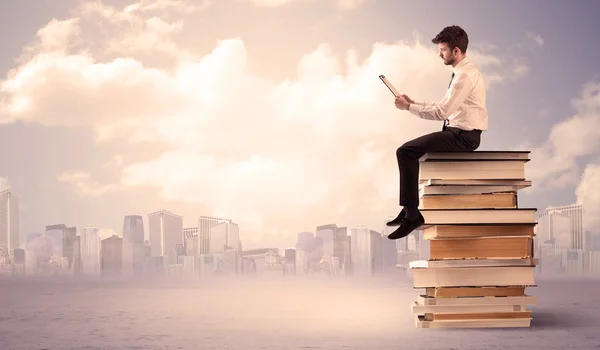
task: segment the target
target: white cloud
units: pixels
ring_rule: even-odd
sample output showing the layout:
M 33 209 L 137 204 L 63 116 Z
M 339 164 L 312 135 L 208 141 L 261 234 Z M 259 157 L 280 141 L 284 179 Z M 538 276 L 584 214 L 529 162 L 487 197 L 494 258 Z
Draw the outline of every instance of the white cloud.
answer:
M 321 0 L 239 0 L 237 1 L 248 2 L 255 6 L 260 7 L 278 7 L 294 3 L 323 1 Z M 358 8 L 362 4 L 367 0 L 331 0 L 334 6 L 339 9 L 346 10 L 350 10 Z
M 105 194 L 109 191 L 116 189 L 119 186 L 115 185 L 103 185 L 96 182 L 90 182 L 91 175 L 89 172 L 75 171 L 71 172 L 65 172 L 58 176 L 57 180 L 61 182 L 66 182 L 72 184 L 75 188 L 78 194 L 84 197 L 97 197 Z
M 123 165 L 124 158 L 123 155 L 115 155 L 112 159 L 108 161 L 103 164 L 103 167 L 119 167 Z
M 103 240 L 109 238 L 114 235 L 120 237 L 123 235 L 111 229 L 101 228 L 98 229 L 99 232 L 98 233 L 100 240 Z
M 527 32 L 527 38 L 535 42 L 537 45 L 542 46 L 544 45 L 544 40 L 541 36 L 541 35 L 530 32 Z
M 583 224 L 585 230 L 590 230 L 597 233 L 600 228 L 600 164 L 588 164 L 585 169 L 576 190 L 577 200 L 577 204 L 583 204 L 584 211 L 583 216 Z
M 220 41 L 210 54 L 196 60 L 175 44 L 171 34 L 182 27 L 159 17 L 146 18 L 142 11 L 116 9 L 96 4 L 85 6 L 74 20 L 50 23 L 31 50 L 31 57 L 15 70 L 0 87 L 6 97 L 0 107 L 0 121 L 34 120 L 45 125 L 88 125 L 96 130 L 98 139 L 107 142 L 114 138 L 125 137 L 131 142 L 159 142 L 165 145 L 166 151 L 155 159 L 126 165 L 119 184 L 91 183 L 92 174 L 84 171 L 67 172 L 59 176 L 60 181 L 72 183 L 82 196 L 97 196 L 123 188 L 156 187 L 164 199 L 206 205 L 214 211 L 197 215 L 218 215 L 234 218 L 244 229 L 253 233 L 306 230 L 321 222 L 377 225 L 390 215 L 396 215 L 398 191 L 398 171 L 395 156 L 395 149 L 410 139 L 441 128 L 442 123 L 422 120 L 394 107 L 393 97 L 377 77 L 383 73 L 404 93 L 419 100 L 435 100 L 442 98 L 452 70 L 442 64 L 434 45 L 415 43 L 374 44 L 365 62 L 359 62 L 355 52 L 348 52 L 340 62 L 327 44 L 320 45 L 300 59 L 296 79 L 275 83 L 252 73 L 248 68 L 250 58 L 243 40 L 236 38 Z M 471 50 L 470 56 L 484 71 L 492 86 L 508 76 L 516 79 L 502 59 Z M 158 51 L 152 40 L 133 46 L 131 39 L 142 33 L 149 33 L 167 48 L 163 60 L 151 66 L 141 63 Z M 92 13 L 100 14 L 109 36 L 100 37 L 89 24 Z M 96 47 L 112 47 L 111 56 Z M 139 56 L 130 56 L 132 45 Z M 118 156 L 111 164 L 120 164 Z M 143 2 L 148 9 L 151 3 Z
M 571 101 L 576 113 L 569 118 L 553 126 L 548 139 L 544 144 L 533 149 L 531 155 L 532 161 L 528 163 L 527 175 L 532 179 L 533 187 L 528 191 L 532 192 L 541 189 L 549 190 L 563 188 L 577 184 L 582 170 L 577 166 L 579 159 L 597 154 L 600 147 L 600 83 L 590 82 L 583 86 L 579 97 Z

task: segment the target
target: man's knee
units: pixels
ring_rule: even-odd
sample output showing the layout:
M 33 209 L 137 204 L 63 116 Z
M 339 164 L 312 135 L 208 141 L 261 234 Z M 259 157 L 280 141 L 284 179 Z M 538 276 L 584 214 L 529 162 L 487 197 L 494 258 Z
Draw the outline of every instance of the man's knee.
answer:
M 410 156 L 410 145 L 408 141 L 407 143 L 405 143 L 396 150 L 396 154 L 398 159 L 405 159 Z
M 406 153 L 406 148 L 405 146 L 406 144 L 403 145 L 397 148 L 396 153 L 397 158 L 399 159 L 403 158 L 405 153 Z

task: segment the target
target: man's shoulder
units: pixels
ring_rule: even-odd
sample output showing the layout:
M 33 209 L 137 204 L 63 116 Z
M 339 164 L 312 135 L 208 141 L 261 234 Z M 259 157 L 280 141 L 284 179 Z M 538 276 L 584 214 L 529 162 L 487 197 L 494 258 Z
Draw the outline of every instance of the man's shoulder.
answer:
M 479 74 L 480 72 L 480 70 L 476 64 L 470 60 L 463 66 L 462 72 L 463 70 L 465 73 L 469 73 L 474 74 L 472 73 Z
M 463 75 L 463 77 L 468 79 L 471 80 L 477 80 L 483 77 L 482 73 L 476 64 L 470 61 L 469 60 L 462 68 L 458 74 Z

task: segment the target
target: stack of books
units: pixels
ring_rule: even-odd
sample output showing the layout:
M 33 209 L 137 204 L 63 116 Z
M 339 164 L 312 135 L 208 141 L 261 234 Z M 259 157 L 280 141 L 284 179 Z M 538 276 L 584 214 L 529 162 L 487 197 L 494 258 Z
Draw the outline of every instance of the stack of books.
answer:
M 538 261 L 533 255 L 533 246 L 536 208 L 519 208 L 518 203 L 518 191 L 532 185 L 525 177 L 525 164 L 529 159 L 529 151 L 477 151 L 464 153 L 427 153 L 420 160 L 420 210 L 425 220 L 422 239 L 429 240 L 429 260 L 412 261 L 410 265 L 415 288 L 425 290 L 411 306 L 418 328 L 472 328 L 495 327 L 529 327 L 532 316 L 526 305 L 536 304 L 535 296 L 525 294 L 525 287 L 534 287 L 534 271 Z

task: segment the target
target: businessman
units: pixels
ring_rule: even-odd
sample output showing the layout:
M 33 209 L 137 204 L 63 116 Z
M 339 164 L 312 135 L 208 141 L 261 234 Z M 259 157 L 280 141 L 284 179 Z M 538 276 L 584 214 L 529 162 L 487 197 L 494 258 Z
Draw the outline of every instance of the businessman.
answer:
M 416 102 L 405 95 L 395 98 L 395 105 L 398 109 L 407 111 L 423 119 L 438 121 L 444 121 L 442 131 L 431 133 L 407 142 L 396 150 L 400 176 L 400 190 L 399 203 L 403 208 L 396 218 L 386 223 L 387 226 L 399 226 L 396 230 L 388 235 L 388 239 L 397 239 L 405 237 L 424 224 L 424 218 L 418 209 L 419 199 L 418 192 L 419 158 L 428 152 L 463 152 L 474 151 L 479 147 L 481 134 L 488 126 L 488 113 L 486 107 L 486 91 L 483 77 L 479 70 L 467 57 L 468 35 L 460 26 L 450 26 L 443 29 L 431 42 L 439 46 L 439 54 L 445 64 L 453 67 L 450 83 L 444 97 L 438 102 Z

